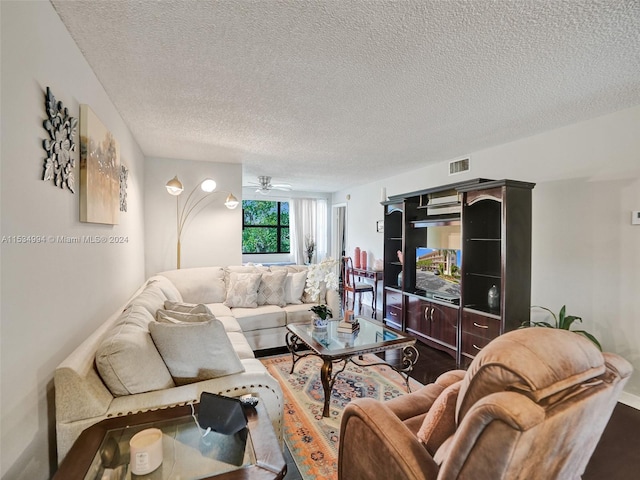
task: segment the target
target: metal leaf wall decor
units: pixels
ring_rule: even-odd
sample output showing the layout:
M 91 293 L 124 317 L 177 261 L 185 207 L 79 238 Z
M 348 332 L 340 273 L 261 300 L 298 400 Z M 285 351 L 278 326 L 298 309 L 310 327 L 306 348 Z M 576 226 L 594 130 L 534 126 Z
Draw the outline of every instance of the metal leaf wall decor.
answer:
M 129 170 L 125 166 L 121 164 L 120 169 L 120 212 L 127 212 L 127 183 Z
M 75 194 L 75 181 L 74 176 L 75 160 L 71 154 L 75 151 L 76 145 L 74 141 L 78 125 L 78 119 L 69 115 L 68 110 L 61 101 L 57 102 L 49 87 L 47 87 L 45 98 L 45 107 L 48 118 L 42 123 L 50 138 L 43 139 L 43 147 L 47 154 L 44 164 L 43 181 L 53 180 L 54 184 L 61 188 L 67 187 L 71 192 Z

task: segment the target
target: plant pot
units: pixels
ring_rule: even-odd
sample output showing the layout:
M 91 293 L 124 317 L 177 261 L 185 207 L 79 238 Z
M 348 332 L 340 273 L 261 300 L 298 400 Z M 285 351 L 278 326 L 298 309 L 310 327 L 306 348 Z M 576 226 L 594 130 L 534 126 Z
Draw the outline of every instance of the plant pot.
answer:
M 326 330 L 328 325 L 328 319 L 324 319 L 315 314 L 313 315 L 312 316 L 312 320 L 313 328 L 316 330 Z

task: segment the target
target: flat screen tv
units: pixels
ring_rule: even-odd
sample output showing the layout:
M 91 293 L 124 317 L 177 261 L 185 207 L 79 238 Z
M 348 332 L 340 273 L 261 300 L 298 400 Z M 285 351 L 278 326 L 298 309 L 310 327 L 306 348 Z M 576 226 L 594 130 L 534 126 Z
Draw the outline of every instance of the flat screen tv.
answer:
M 458 303 L 460 296 L 460 281 L 461 251 L 453 249 L 441 249 L 422 247 L 416 248 L 416 290 L 425 292 L 428 297 L 452 303 Z

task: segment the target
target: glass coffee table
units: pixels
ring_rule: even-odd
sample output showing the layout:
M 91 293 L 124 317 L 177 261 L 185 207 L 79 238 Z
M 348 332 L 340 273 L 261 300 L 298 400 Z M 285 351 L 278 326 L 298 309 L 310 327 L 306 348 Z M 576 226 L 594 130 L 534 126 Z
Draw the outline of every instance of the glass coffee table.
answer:
M 314 328 L 312 323 L 287 324 L 286 345 L 292 356 L 292 374 L 298 360 L 310 355 L 319 356 L 324 361 L 321 370 L 321 380 L 324 391 L 324 399 L 323 416 L 328 417 L 331 392 L 336 378 L 346 367 L 349 361 L 361 367 L 376 365 L 386 365 L 404 376 L 408 391 L 410 391 L 409 382 L 409 375 L 418 358 L 418 352 L 414 345 L 416 340 L 384 325 L 377 321 L 371 319 L 357 317 L 360 327 L 356 333 L 341 333 L 337 331 L 339 320 L 329 321 L 327 328 L 320 330 Z M 362 364 L 355 361 L 354 357 L 360 357 L 367 353 L 376 353 L 394 349 L 402 349 L 402 364 L 398 367 L 382 361 L 376 363 Z M 333 364 L 343 362 L 342 368 L 333 374 Z
M 196 425 L 190 405 L 169 408 L 108 419 L 91 426 L 84 430 L 64 459 L 53 479 L 115 480 L 144 479 L 153 480 L 186 479 L 282 479 L 286 473 L 286 463 L 266 410 L 259 402 L 255 408 L 245 406 L 245 412 L 248 422 L 247 427 L 234 435 L 225 435 L 211 431 L 203 438 L 203 431 Z M 159 428 L 162 432 L 162 443 L 163 461 L 159 468 L 146 475 L 135 475 L 131 473 L 129 442 L 134 434 L 149 428 Z M 198 404 L 195 410 L 197 416 Z

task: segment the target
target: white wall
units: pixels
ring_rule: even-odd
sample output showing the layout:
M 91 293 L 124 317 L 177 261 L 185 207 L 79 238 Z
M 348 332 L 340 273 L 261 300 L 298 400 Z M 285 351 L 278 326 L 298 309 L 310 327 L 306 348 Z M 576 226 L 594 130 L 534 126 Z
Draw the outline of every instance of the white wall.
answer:
M 179 198 L 181 210 L 192 188 L 198 187 L 193 199 L 201 198 L 203 194 L 198 185 L 206 178 L 213 178 L 217 183 L 216 192 L 232 192 L 241 202 L 242 198 L 242 166 L 238 164 L 217 163 L 174 159 L 147 158 L 145 162 L 146 167 L 145 186 L 145 229 L 146 233 L 145 252 L 146 273 L 149 276 L 159 272 L 176 268 L 176 198 L 168 194 L 165 184 L 177 174 L 185 189 Z M 224 205 L 227 193 L 213 193 L 210 199 L 205 200 L 189 217 L 181 235 L 181 267 L 240 265 L 242 261 L 242 210 L 240 205 L 234 210 L 227 209 Z
M 631 211 L 640 209 L 640 106 L 478 152 L 472 152 L 471 172 L 448 177 L 448 161 L 333 194 L 334 203 L 343 202 L 348 194 L 348 252 L 356 247 L 365 248 L 375 257 L 383 256 L 383 238 L 375 229 L 375 220 L 382 218 L 383 208 L 379 205 L 381 188 L 386 187 L 389 196 L 478 177 L 498 179 L 507 178 L 538 183 L 533 192 L 532 303 L 549 307 L 557 312 L 565 303 L 569 313 L 584 317 L 584 328 L 599 337 L 605 350 L 617 352 L 633 363 L 636 372 L 627 386 L 625 400 L 640 408 L 640 256 L 640 226 L 630 224 Z
M 14 244 L 3 242 L 1 246 L 1 455 L 1 479 L 47 479 L 55 462 L 55 422 L 53 410 L 53 371 L 58 364 L 134 291 L 144 279 L 143 184 L 143 155 L 114 107 L 59 19 L 49 2 L 3 2 L 1 7 L 1 100 L 2 112 L 1 139 L 1 235 L 123 236 L 129 240 L 123 244 Z M 42 142 L 46 134 L 41 124 L 45 118 L 44 93 L 48 85 L 74 116 L 79 117 L 79 103 L 87 103 L 120 142 L 122 160 L 129 168 L 128 196 L 129 212 L 121 214 L 118 226 L 79 223 L 79 196 L 41 181 L 44 152 Z

